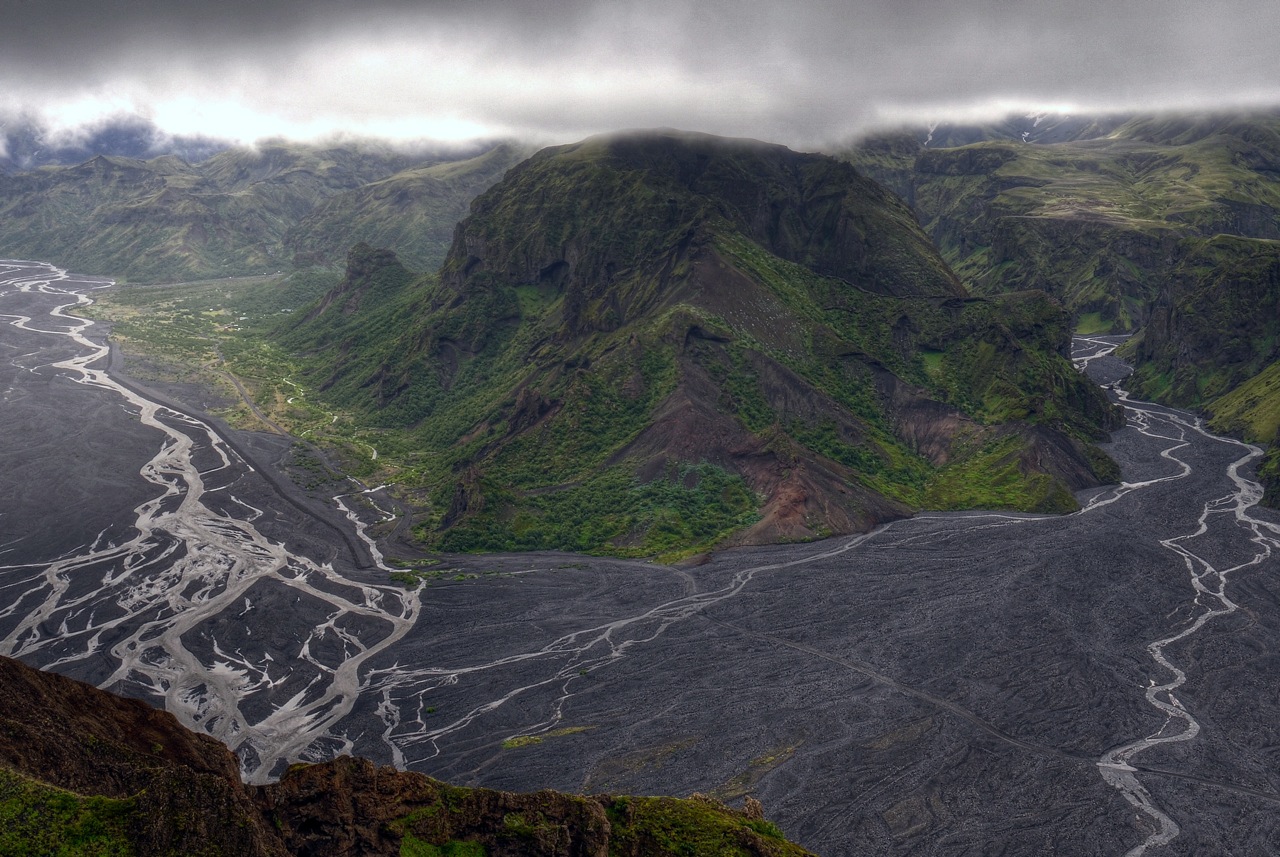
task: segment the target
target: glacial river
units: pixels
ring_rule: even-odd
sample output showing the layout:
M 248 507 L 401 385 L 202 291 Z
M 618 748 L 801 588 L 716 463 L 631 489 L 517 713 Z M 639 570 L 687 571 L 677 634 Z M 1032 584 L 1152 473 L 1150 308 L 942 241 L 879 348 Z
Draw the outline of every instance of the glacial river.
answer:
M 102 330 L 70 313 L 109 283 L 32 262 L 0 262 L 0 414 L 5 492 L 0 500 L 0 652 L 156 703 L 235 748 L 249 780 L 268 780 L 290 761 L 353 752 L 446 778 L 502 788 L 716 795 L 732 803 L 754 793 L 789 836 L 822 854 L 1255 853 L 1280 849 L 1276 660 L 1280 639 L 1279 518 L 1255 506 L 1261 493 L 1250 475 L 1258 449 L 1211 434 L 1189 413 L 1124 399 L 1130 423 L 1108 448 L 1124 469 L 1124 483 L 1080 495 L 1081 512 L 1062 517 L 1007 514 L 921 515 L 865 534 L 812 544 L 728 551 L 693 569 L 554 554 L 461 558 L 433 585 L 413 593 L 392 585 L 361 525 L 335 534 L 353 503 L 314 510 L 272 477 L 272 441 L 229 432 L 201 415 L 108 373 Z M 1077 362 L 1105 385 L 1124 377 L 1110 338 L 1078 340 Z

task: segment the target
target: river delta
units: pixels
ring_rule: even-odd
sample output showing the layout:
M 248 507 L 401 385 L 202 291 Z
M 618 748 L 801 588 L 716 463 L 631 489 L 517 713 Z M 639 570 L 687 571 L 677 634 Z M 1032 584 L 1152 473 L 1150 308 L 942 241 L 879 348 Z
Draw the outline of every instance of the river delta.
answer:
M 1146 854 L 1261 853 L 1280 849 L 1276 670 L 1280 627 L 1280 515 L 1257 507 L 1253 447 L 1209 434 L 1192 414 L 1126 399 L 1114 338 L 1077 339 L 1077 362 L 1126 403 L 1128 423 L 1105 447 L 1122 467 L 1124 483 L 1079 494 L 1082 511 L 1061 517 L 1001 513 L 923 514 L 865 533 L 815 543 L 719 551 L 696 568 L 558 554 L 453 557 L 432 585 L 412 592 L 392 582 L 377 550 L 337 507 L 299 493 L 274 473 L 288 446 L 274 437 L 237 432 L 110 372 L 104 331 L 69 312 L 109 283 L 37 263 L 0 262 L 0 479 L 0 652 L 161 705 L 238 750 L 247 779 L 268 780 L 286 763 L 350 752 L 462 783 L 514 789 L 757 797 L 790 838 L 821 854 Z

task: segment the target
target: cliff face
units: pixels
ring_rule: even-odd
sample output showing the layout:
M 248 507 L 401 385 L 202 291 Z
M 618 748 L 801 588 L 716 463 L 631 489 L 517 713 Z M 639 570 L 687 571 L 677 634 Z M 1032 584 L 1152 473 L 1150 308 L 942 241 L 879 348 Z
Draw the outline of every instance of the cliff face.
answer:
M 544 855 L 548 857 L 590 857 L 724 853 L 781 857 L 808 853 L 783 839 L 775 826 L 759 817 L 758 804 L 743 814 L 710 800 L 568 795 L 547 791 L 529 795 L 453 787 L 429 778 L 346 757 L 324 764 L 293 767 L 278 784 L 251 788 L 240 783 L 235 757 L 216 740 L 185 730 L 171 715 L 57 675 L 43 673 L 0 657 L 0 812 L 7 821 L 0 843 L 5 853 L 81 853 L 258 857 L 427 854 Z

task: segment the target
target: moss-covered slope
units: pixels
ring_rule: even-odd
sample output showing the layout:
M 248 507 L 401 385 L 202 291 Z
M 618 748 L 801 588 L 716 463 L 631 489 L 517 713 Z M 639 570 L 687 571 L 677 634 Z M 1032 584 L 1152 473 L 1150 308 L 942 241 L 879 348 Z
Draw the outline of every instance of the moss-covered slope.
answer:
M 800 857 L 809 853 L 785 840 L 776 826 L 762 818 L 758 802 L 740 812 L 711 800 L 568 795 L 549 791 L 521 794 L 450 786 L 422 775 L 377 767 L 368 761 L 344 757 L 325 764 L 294 766 L 280 782 L 259 788 L 242 784 L 234 754 L 213 739 L 187 731 L 172 715 L 54 674 L 41 673 L 9 658 L 0 658 L 0 851 L 7 855 L 80 855 L 100 857 L 231 857 L 339 857 L 343 855 L 464 855 L 468 857 L 519 855 L 623 857 L 708 854 L 772 857 Z
M 352 251 L 347 280 L 314 311 L 281 334 L 333 402 L 402 437 L 401 456 L 416 463 L 401 484 L 422 484 L 428 500 L 420 538 L 443 549 L 554 548 L 640 554 L 678 554 L 720 542 L 772 542 L 860 530 L 925 506 L 1071 509 L 1071 490 L 1097 482 L 1099 461 L 1081 441 L 1115 422 L 1111 408 L 1065 359 L 1071 319 L 1059 306 L 1038 292 L 970 300 L 898 198 L 838 161 L 766 144 L 671 132 L 602 137 L 545 151 L 517 167 L 474 204 L 438 277 L 414 277 L 393 258 L 363 245 Z

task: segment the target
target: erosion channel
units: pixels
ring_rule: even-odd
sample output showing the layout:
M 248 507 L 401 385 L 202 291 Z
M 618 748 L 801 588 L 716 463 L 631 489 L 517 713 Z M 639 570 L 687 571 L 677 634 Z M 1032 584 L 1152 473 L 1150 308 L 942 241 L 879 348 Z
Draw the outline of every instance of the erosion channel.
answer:
M 288 763 L 351 752 L 458 782 L 506 789 L 715 795 L 731 803 L 753 793 L 792 839 L 822 854 L 1144 854 L 1259 853 L 1280 849 L 1276 653 L 1280 637 L 1280 515 L 1255 507 L 1261 491 L 1251 478 L 1257 448 L 1209 434 L 1192 414 L 1127 399 L 1128 424 L 1109 445 L 1126 481 L 1079 496 L 1081 512 L 1063 517 L 984 513 L 915 516 L 866 534 L 815 543 L 724 551 L 697 568 L 556 554 L 450 557 L 459 572 L 412 593 L 394 584 L 351 508 L 378 509 L 378 487 L 351 485 L 373 504 L 319 503 L 290 487 L 271 470 L 286 448 L 278 437 L 237 432 L 112 373 L 102 329 L 70 314 L 109 282 L 72 275 L 44 263 L 0 261 L 0 652 L 161 705 L 236 749 L 248 780 L 268 781 Z M 1117 339 L 1077 339 L 1077 362 L 1101 384 L 1118 386 L 1128 368 L 1109 355 Z

